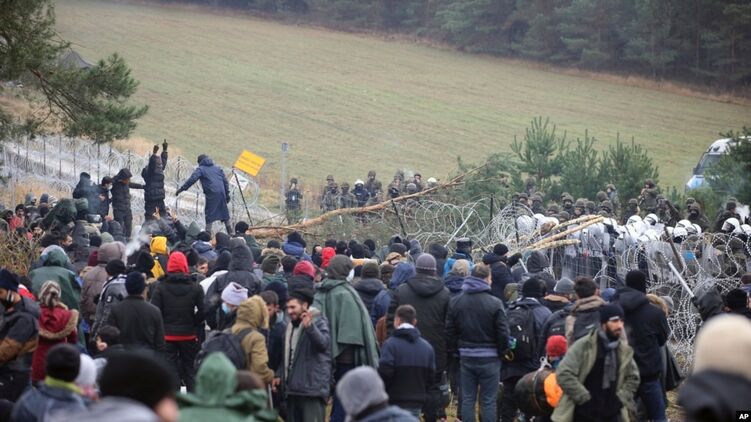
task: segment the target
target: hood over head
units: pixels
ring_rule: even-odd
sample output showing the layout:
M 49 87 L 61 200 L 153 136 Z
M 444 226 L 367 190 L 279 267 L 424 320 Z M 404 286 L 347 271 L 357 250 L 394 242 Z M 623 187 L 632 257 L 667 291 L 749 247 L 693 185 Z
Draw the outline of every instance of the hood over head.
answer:
M 168 255 L 167 238 L 163 236 L 154 236 L 151 240 L 150 246 L 150 250 L 152 254 L 157 254 Z
M 253 328 L 260 329 L 267 329 L 269 326 L 269 317 L 267 307 L 261 296 L 255 295 L 242 302 L 238 308 L 236 321 L 239 323 L 243 323 L 248 325 Z
M 543 252 L 539 251 L 534 251 L 529 257 L 526 263 L 527 268 L 529 273 L 536 273 L 541 272 L 550 266 L 549 260 Z
M 243 238 L 234 238 L 229 241 L 231 257 L 232 257 L 229 267 L 229 271 L 252 271 L 254 260 L 253 255 Z
M 124 263 L 127 259 L 126 254 L 126 246 L 121 242 L 110 242 L 102 245 L 98 250 L 98 262 L 106 264 L 112 260 L 117 259 L 122 260 Z
M 330 278 L 338 280 L 343 280 L 347 278 L 350 272 L 353 268 L 352 261 L 347 256 L 341 255 L 335 255 L 331 260 L 328 265 L 327 270 Z
M 435 276 L 423 274 L 419 274 L 407 280 L 407 283 L 419 296 L 426 297 L 434 296 L 445 288 L 443 281 L 439 278 Z

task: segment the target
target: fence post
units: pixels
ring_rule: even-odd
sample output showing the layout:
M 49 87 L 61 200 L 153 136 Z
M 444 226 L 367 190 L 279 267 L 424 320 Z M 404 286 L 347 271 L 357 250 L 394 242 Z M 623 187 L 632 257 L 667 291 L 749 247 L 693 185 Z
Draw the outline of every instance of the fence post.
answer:
M 97 143 L 97 182 L 98 184 L 101 179 L 100 172 L 100 145 L 101 144 Z
M 59 148 L 58 158 L 59 162 L 59 173 L 58 177 L 62 180 L 62 135 L 58 135 L 58 140 L 59 140 L 58 144 Z

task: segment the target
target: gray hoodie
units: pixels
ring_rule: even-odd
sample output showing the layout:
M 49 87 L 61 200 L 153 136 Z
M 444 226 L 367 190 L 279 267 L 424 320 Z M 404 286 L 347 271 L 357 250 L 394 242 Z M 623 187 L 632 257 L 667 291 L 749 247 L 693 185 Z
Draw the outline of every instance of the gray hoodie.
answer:
M 159 417 L 150 409 L 141 403 L 126 398 L 118 397 L 105 397 L 100 401 L 92 405 L 87 411 L 71 414 L 58 415 L 49 422 L 65 422 L 69 421 L 84 422 L 99 422 L 103 421 L 112 422 L 160 422 Z

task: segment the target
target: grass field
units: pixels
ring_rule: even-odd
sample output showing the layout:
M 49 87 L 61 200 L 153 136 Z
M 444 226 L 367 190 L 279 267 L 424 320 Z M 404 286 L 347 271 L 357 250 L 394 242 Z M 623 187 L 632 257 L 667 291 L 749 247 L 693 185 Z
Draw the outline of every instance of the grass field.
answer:
M 646 145 L 660 167 L 662 184 L 682 186 L 699 157 L 719 132 L 751 124 L 751 107 L 674 94 L 531 68 L 517 63 L 402 42 L 271 22 L 252 18 L 170 7 L 121 4 L 98 1 L 62 0 L 57 3 L 58 29 L 90 61 L 115 51 L 125 56 L 141 86 L 136 99 L 152 107 L 135 134 L 155 141 L 167 138 L 189 156 L 206 151 L 227 166 L 244 147 L 268 158 L 263 174 L 278 181 L 281 142 L 289 142 L 288 174 L 303 177 L 303 182 L 320 184 L 327 173 L 337 174 L 337 180 L 363 178 L 372 167 L 386 184 L 397 168 L 420 170 L 424 177 L 443 177 L 454 168 L 457 155 L 471 161 L 480 161 L 485 153 L 508 151 L 514 135 L 522 136 L 530 120 L 537 115 L 548 116 L 571 137 L 583 136 L 585 128 L 599 139 L 601 148 L 618 134 Z

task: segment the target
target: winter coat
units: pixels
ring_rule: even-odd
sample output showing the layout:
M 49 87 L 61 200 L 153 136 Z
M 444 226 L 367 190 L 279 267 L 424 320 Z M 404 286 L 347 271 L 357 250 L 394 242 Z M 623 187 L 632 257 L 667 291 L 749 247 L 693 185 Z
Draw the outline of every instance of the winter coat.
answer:
M 59 248 L 54 248 L 48 252 L 43 261 L 43 267 L 35 269 L 29 273 L 29 277 L 32 283 L 32 293 L 38 298 L 42 285 L 46 282 L 51 280 L 57 282 L 61 289 L 61 300 L 70 310 L 79 310 L 80 295 L 81 287 L 76 279 L 76 275 L 65 267 L 69 264 L 68 256 Z
M 228 272 L 223 275 L 218 276 L 214 282 L 209 286 L 204 298 L 204 310 L 207 315 L 213 315 L 221 305 L 221 294 L 225 287 L 231 282 L 235 282 L 248 289 L 248 297 L 261 293 L 261 282 L 255 275 L 253 271 L 253 257 L 250 250 L 242 239 L 232 239 L 230 243 L 232 256 Z M 216 328 L 209 319 L 206 323 L 212 328 Z
M 186 336 L 195 335 L 204 318 L 204 298 L 203 291 L 199 284 L 191 280 L 189 274 L 177 273 L 171 273 L 161 280 L 157 282 L 152 294 L 151 303 L 160 310 L 164 326 L 164 332 L 166 336 Z
M 265 390 L 256 390 L 236 392 L 237 383 L 236 369 L 229 359 L 221 353 L 212 353 L 206 358 L 196 374 L 195 392 L 178 394 L 177 399 L 180 406 L 180 422 L 200 422 L 212 420 L 219 421 L 236 422 L 247 421 L 251 418 L 255 421 L 276 421 L 275 411 L 267 409 L 267 396 Z
M 436 363 L 436 370 L 441 373 L 446 369 L 447 359 L 447 350 L 445 330 L 445 324 L 450 296 L 449 291 L 445 288 L 442 280 L 438 277 L 422 274 L 417 274 L 399 287 L 393 292 L 392 299 L 388 314 L 387 326 L 391 335 L 395 311 L 401 305 L 408 304 L 413 306 L 417 312 L 420 330 L 423 338 L 429 342 L 435 351 Z
M 554 289 L 556 282 L 553 276 L 545 270 L 550 267 L 550 262 L 547 256 L 543 253 L 539 251 L 534 251 L 529 257 L 526 263 L 527 271 L 521 278 L 525 281 L 531 278 L 537 278 L 545 283 L 547 293 L 552 293 Z
M 37 346 L 38 338 L 38 320 L 40 313 L 39 306 L 32 300 L 22 297 L 20 302 L 15 304 L 12 311 L 5 310 L 0 328 L 0 367 L 3 371 L 22 372 L 27 372 L 31 369 L 32 353 Z
M 205 221 L 210 222 L 219 220 L 224 221 L 229 220 L 229 212 L 227 207 L 227 203 L 230 197 L 229 185 L 222 169 L 214 164 L 210 158 L 206 157 L 199 164 L 187 181 L 180 187 L 179 191 L 184 191 L 200 180 L 205 198 Z
M 541 303 L 549 309 L 553 313 L 566 307 L 571 302 L 567 298 L 554 294 L 549 294 L 543 298 L 542 297 Z
M 491 288 L 491 294 L 503 301 L 504 297 L 503 293 L 506 285 L 513 282 L 513 278 L 510 270 L 504 261 L 504 257 L 493 253 L 488 253 L 483 258 L 483 263 L 490 266 L 492 283 Z
M 109 213 L 111 202 L 111 195 L 110 190 L 100 186 L 98 189 L 100 197 L 98 203 L 98 209 L 97 213 L 104 219 Z M 103 195 L 104 199 L 101 198 Z
M 95 337 L 100 327 L 108 321 L 113 306 L 125 299 L 128 295 L 125 286 L 125 281 L 126 275 L 122 274 L 107 281 L 102 288 L 102 291 L 98 298 L 95 318 L 91 330 L 91 337 Z
M 587 402 L 590 398 L 590 392 L 584 387 L 584 383 L 595 363 L 598 345 L 598 330 L 594 330 L 587 336 L 577 341 L 569 347 L 567 353 L 556 369 L 556 375 L 558 384 L 564 393 L 552 415 L 552 421 L 557 422 L 566 422 L 573 421 L 576 406 Z M 622 404 L 621 413 L 621 420 L 625 422 L 629 421 L 629 409 L 635 410 L 633 396 L 638 388 L 640 380 L 638 369 L 633 359 L 634 355 L 632 348 L 621 340 L 618 346 L 618 372 L 616 386 L 617 395 Z
M 354 288 L 357 292 L 370 315 L 374 328 L 378 319 L 386 313 L 390 304 L 391 298 L 380 279 L 370 278 L 366 278 L 360 280 L 354 284 Z
M 216 260 L 218 256 L 217 252 L 213 248 L 210 242 L 201 241 L 197 241 L 192 244 L 192 248 L 203 258 L 210 262 Z
M 296 329 L 302 329 L 293 356 L 289 357 L 291 361 L 289 367 L 283 365 L 283 379 L 285 383 L 285 390 L 287 395 L 310 397 L 315 397 L 327 400 L 329 396 L 331 384 L 332 365 L 330 332 L 328 322 L 315 307 L 308 310 L 313 316 L 313 323 L 306 329 L 301 323 Z M 290 343 L 292 336 L 293 324 L 289 323 L 286 328 L 284 346 L 284 354 L 288 353 Z
M 449 290 L 451 296 L 454 297 L 462 292 L 462 287 L 464 283 L 465 277 L 460 276 L 453 273 L 454 272 L 450 272 L 445 275 L 444 283 L 446 288 Z
M 123 227 L 119 222 L 115 220 L 106 221 L 102 224 L 101 229 L 101 233 L 108 233 L 113 237 L 114 241 L 125 242 L 126 240 Z
M 313 290 L 314 288 L 314 280 L 308 276 L 303 274 L 293 275 L 293 276 L 289 278 L 287 282 L 288 292 L 291 293 L 296 290 L 300 290 L 302 289 Z
M 404 408 L 421 408 L 428 397 L 427 393 L 434 383 L 435 377 L 435 356 L 432 346 L 420 336 L 420 332 L 415 328 L 402 328 L 395 330 L 392 336 L 384 343 L 378 368 L 378 372 L 384 382 L 389 399 L 389 403 Z
M 132 179 L 132 174 L 129 169 L 125 168 L 119 171 L 113 179 L 113 184 L 111 190 L 112 199 L 111 199 L 113 211 L 116 215 L 127 215 L 131 214 L 131 198 L 130 189 L 144 189 L 144 185 L 132 182 L 127 183 L 123 183 L 124 180 Z
M 284 312 L 279 311 L 274 315 L 270 315 L 269 320 L 269 328 L 266 334 L 269 359 L 269 368 L 276 373 L 282 365 L 284 348 L 284 341 L 287 325 Z M 236 312 L 232 313 L 236 316 Z
M 246 355 L 247 369 L 257 375 L 265 384 L 269 384 L 273 381 L 274 373 L 268 366 L 268 354 L 265 336 L 258 330 L 267 330 L 269 322 L 268 313 L 264 303 L 260 296 L 254 296 L 241 303 L 237 310 L 237 318 L 235 323 L 231 329 L 232 334 L 237 334 L 246 329 L 252 329 L 241 341 L 241 345 Z
M 168 152 L 164 149 L 160 155 L 152 154 L 149 159 L 148 165 L 142 170 L 141 174 L 144 181 L 144 198 L 146 202 L 160 201 L 165 199 L 164 179 L 164 171 L 166 167 L 168 156 Z
M 99 209 L 100 200 L 99 195 L 99 187 L 96 183 L 92 182 L 90 175 L 83 173 L 80 178 L 78 183 L 72 193 L 72 199 L 87 199 L 87 214 L 97 214 Z
M 378 353 L 377 344 L 370 316 L 358 294 L 346 280 L 325 279 L 318 286 L 315 296 L 313 306 L 319 310 L 329 323 L 331 342 L 331 353 L 332 359 L 337 359 L 348 346 L 353 349 L 355 366 L 366 365 L 376 367 L 378 360 Z
M 97 265 L 90 270 L 82 277 L 83 283 L 80 304 L 81 313 L 84 320 L 92 324 L 96 313 L 98 298 L 100 295 L 103 287 L 109 277 L 105 269 L 107 263 L 118 258 L 122 260 L 125 254 L 125 245 L 119 242 L 114 242 L 102 245 L 98 251 L 97 261 Z
M 490 349 L 497 353 L 497 356 L 502 356 L 508 346 L 508 339 L 509 333 L 507 317 L 503 302 L 492 294 L 490 286 L 483 280 L 469 276 L 465 281 L 462 293 L 451 299 L 446 320 L 446 335 L 449 353 L 456 353 L 463 349 Z
M 299 260 L 303 260 L 310 261 L 311 257 L 305 252 L 304 246 L 299 243 L 295 242 L 291 242 L 287 241 L 282 246 L 282 250 L 286 255 L 290 255 L 295 257 Z
M 556 335 L 566 336 L 566 320 L 570 313 L 574 305 L 575 304 L 569 303 L 565 307 L 554 312 L 548 317 L 543 326 L 538 347 L 540 351 L 545 350 L 547 341 L 551 336 Z M 572 342 L 566 344 L 574 344 Z
M 397 406 L 389 406 L 387 407 L 368 415 L 360 419 L 352 419 L 353 422 L 416 422 L 420 421 L 410 413 Z
M 568 344 L 573 344 L 573 342 L 586 335 L 595 328 L 599 327 L 600 322 L 599 311 L 600 306 L 604 305 L 605 301 L 599 296 L 593 296 L 577 300 L 574 304 L 569 314 L 566 318 L 565 327 L 565 335 Z
M 727 373 L 714 370 L 705 370 L 693 374 L 683 383 L 679 391 L 678 402 L 683 409 L 686 422 L 721 421 L 736 421 L 736 411 L 749 409 L 749 399 L 751 395 L 751 380 L 738 374 Z
M 442 272 L 444 276 L 450 272 L 453 267 L 454 263 L 458 260 L 463 259 L 469 261 L 470 265 L 470 272 L 474 265 L 473 260 L 471 254 L 458 251 L 445 261 Z
M 436 264 L 437 274 L 440 277 L 445 277 L 444 268 L 448 254 L 448 250 L 440 244 L 436 243 L 432 243 L 428 245 L 428 253 L 433 256 L 436 260 Z
M 38 388 L 28 388 L 16 403 L 11 416 L 11 420 L 15 422 L 36 421 L 41 422 L 45 422 L 54 417 L 67 416 L 71 412 L 86 411 L 86 404 L 82 396 L 68 388 L 54 387 L 43 384 Z
M 534 319 L 535 343 L 539 345 L 543 326 L 551 314 L 550 310 L 541 304 L 539 300 L 535 298 L 522 297 L 509 305 L 526 305 L 531 311 Z M 506 379 L 514 377 L 522 376 L 539 368 L 539 361 L 533 357 L 530 361 L 512 361 L 502 366 L 502 378 Z M 539 353 L 544 353 L 544 350 L 538 350 Z
M 142 403 L 122 397 L 108 396 L 95 403 L 88 409 L 75 413 L 67 413 L 62 415 L 58 418 L 53 418 L 48 422 L 66 422 L 70 421 L 83 422 L 100 422 L 104 421 L 117 422 L 160 422 L 161 420 L 152 410 Z
M 629 344 L 634 349 L 634 358 L 639 368 L 639 372 L 642 380 L 647 381 L 657 379 L 661 373 L 662 365 L 660 349 L 666 342 L 670 331 L 665 313 L 657 307 L 651 304 L 645 294 L 629 287 L 620 287 L 618 291 L 618 298 L 617 303 L 623 308 L 625 316 L 624 321 Z
M 164 326 L 159 308 L 147 302 L 140 296 L 129 296 L 112 307 L 107 323 L 119 329 L 120 333 L 120 343 L 130 349 L 145 348 L 158 352 L 165 352 Z
M 41 306 L 41 313 L 38 321 L 39 325 L 39 334 L 37 347 L 32 358 L 32 381 L 40 381 L 44 380 L 46 372 L 45 365 L 45 360 L 48 350 L 57 344 L 64 343 L 75 344 L 77 341 L 77 334 L 78 312 L 74 310 L 68 310 L 62 304 L 53 308 Z

